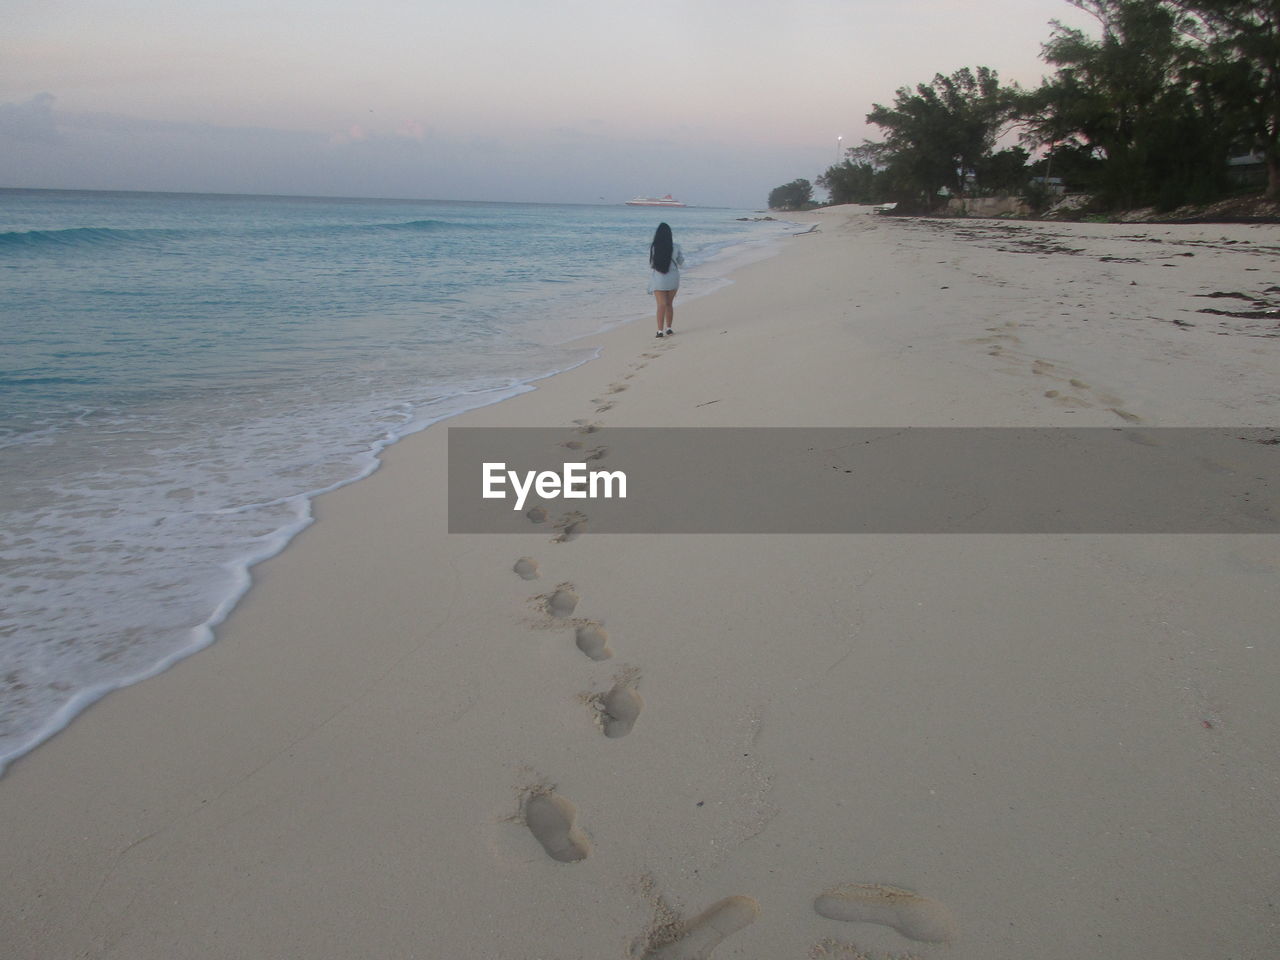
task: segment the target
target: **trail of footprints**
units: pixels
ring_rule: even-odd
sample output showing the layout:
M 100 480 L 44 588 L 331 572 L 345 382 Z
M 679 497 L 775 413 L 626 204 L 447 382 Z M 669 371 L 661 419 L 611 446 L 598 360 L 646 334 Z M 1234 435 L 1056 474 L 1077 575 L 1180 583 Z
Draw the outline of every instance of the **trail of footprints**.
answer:
M 817 915 L 835 921 L 886 925 L 912 941 L 946 944 L 955 938 L 955 920 L 944 904 L 909 890 L 872 883 L 844 883 L 822 892 L 812 904 Z M 655 901 L 655 919 L 649 930 L 631 945 L 631 960 L 707 960 L 722 942 L 752 924 L 761 914 L 761 905 L 750 896 L 736 895 L 719 900 L 687 920 L 657 897 Z M 550 859 L 565 864 L 579 863 L 592 855 L 591 839 L 579 825 L 576 805 L 543 782 L 522 791 L 519 818 Z M 606 691 L 581 694 L 580 700 L 592 710 L 595 723 L 607 740 L 625 737 L 633 731 L 645 706 L 638 689 L 640 669 L 627 666 L 611 678 L 611 685 Z M 600 663 L 615 656 L 608 631 L 600 620 L 574 618 L 582 599 L 571 582 L 563 582 L 533 600 L 551 623 L 573 628 L 574 647 L 589 660 Z M 588 517 L 572 512 L 554 523 L 554 543 L 567 543 L 588 530 Z M 541 579 L 540 564 L 526 555 L 513 563 L 512 571 L 526 581 Z M 587 436 L 601 431 L 603 424 L 587 420 L 574 421 L 575 433 Z M 530 523 L 541 525 L 551 520 L 546 508 L 534 506 L 525 513 Z M 600 460 L 609 452 L 606 446 L 594 446 L 583 454 L 585 460 Z M 611 409 L 617 401 L 595 398 L 597 414 Z M 586 444 L 574 438 L 560 444 L 567 449 L 581 452 Z M 813 948 L 825 956 L 836 941 L 826 939 Z M 614 382 L 605 393 L 610 396 L 625 392 L 627 385 Z M 1081 389 L 1087 385 L 1072 379 L 1071 384 Z M 645 353 L 646 361 L 660 355 Z
M 1043 391 L 1043 396 L 1058 405 L 1070 409 L 1090 408 L 1100 406 L 1127 423 L 1141 423 L 1143 418 L 1121 407 L 1122 402 L 1118 397 L 1097 393 L 1090 384 L 1079 378 L 1060 371 L 1054 363 L 1041 359 L 1031 359 L 1030 372 L 1035 376 L 1042 377 L 1074 388 L 1075 393 L 1052 387 Z M 1008 348 L 1023 342 L 1008 330 L 1017 327 L 1017 322 L 1010 322 L 1001 327 L 987 327 L 989 335 L 965 342 L 987 346 L 988 356 L 1018 364 L 1027 357 Z M 1021 367 L 1006 368 L 1006 372 L 1015 373 L 1021 371 Z

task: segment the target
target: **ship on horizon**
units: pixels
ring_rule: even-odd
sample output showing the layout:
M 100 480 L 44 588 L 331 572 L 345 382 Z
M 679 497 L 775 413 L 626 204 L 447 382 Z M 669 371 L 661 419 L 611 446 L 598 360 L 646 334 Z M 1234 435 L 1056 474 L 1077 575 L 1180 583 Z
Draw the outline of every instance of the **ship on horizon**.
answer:
M 680 207 L 684 207 L 688 205 L 675 199 L 669 194 L 660 198 L 638 197 L 626 201 L 626 205 L 637 206 Z

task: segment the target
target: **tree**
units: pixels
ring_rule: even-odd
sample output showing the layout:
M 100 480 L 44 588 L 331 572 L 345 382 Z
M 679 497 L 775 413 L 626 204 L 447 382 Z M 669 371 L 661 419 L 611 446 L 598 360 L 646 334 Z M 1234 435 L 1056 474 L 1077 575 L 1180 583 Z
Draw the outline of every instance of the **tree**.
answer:
M 817 178 L 835 202 L 898 200 L 902 209 L 930 209 L 942 193 L 963 197 L 997 192 L 1024 193 L 1032 170 L 1045 179 L 1056 175 L 1090 191 L 1105 208 L 1154 204 L 1163 209 L 1214 199 L 1229 188 L 1227 161 L 1232 152 L 1257 151 L 1265 159 L 1268 175 L 1266 198 L 1280 201 L 1280 0 L 1065 0 L 1094 17 L 1101 29 L 1098 37 L 1055 21 L 1041 56 L 1056 71 L 1033 92 L 1001 87 L 996 71 L 983 67 L 936 75 L 930 83 L 899 88 L 891 105 L 874 104 L 866 120 L 882 129 L 884 140 L 865 142 Z M 810 203 L 807 181 L 795 181 L 771 193 L 769 204 L 792 208 Z M 1029 153 L 1019 147 L 994 152 L 994 145 L 1013 123 L 1021 124 L 1023 147 L 1048 148 L 1032 168 Z
M 881 151 L 890 184 L 900 196 L 931 204 L 941 190 L 961 197 L 971 189 L 979 162 L 990 153 L 1011 111 L 1012 100 L 1008 92 L 1000 87 L 997 71 L 979 66 L 975 72 L 966 67 L 948 76 L 937 74 L 929 84 L 900 88 L 891 107 L 875 104 L 866 121 L 882 128 L 886 135 Z
M 841 163 L 830 167 L 817 178 L 817 185 L 828 191 L 831 203 L 836 204 L 856 203 L 865 204 L 874 203 L 879 200 L 882 186 L 878 181 L 877 171 L 872 164 L 865 162 L 856 162 L 847 158 Z
M 1100 170 L 1104 163 L 1091 146 L 1072 141 L 1058 143 L 1040 160 L 1028 166 L 1031 177 L 1058 178 L 1065 182 L 1070 188 L 1087 193 L 1095 192 L 1100 181 Z
M 1280 199 L 1280 3 L 1275 0 L 1171 0 L 1169 5 L 1185 17 L 1184 29 L 1203 44 L 1201 83 L 1222 109 L 1226 126 L 1238 148 L 1259 151 L 1266 160 L 1268 178 L 1265 197 L 1270 200 Z
M 1058 144 L 1090 149 L 1101 161 L 1096 187 L 1104 205 L 1130 207 L 1152 201 L 1169 208 L 1187 199 L 1206 199 L 1223 186 L 1229 142 L 1221 112 L 1195 79 L 1205 63 L 1188 30 L 1191 21 L 1162 0 L 1067 0 L 1097 18 L 1103 32 L 1099 40 L 1055 21 L 1053 37 L 1044 45 L 1042 58 L 1059 69 L 1037 92 L 1019 99 L 1020 111 L 1028 122 L 1028 141 L 1055 149 Z
M 787 184 L 774 188 L 770 193 L 768 199 L 768 208 L 782 210 L 801 210 L 813 206 L 813 186 L 807 179 L 797 179 Z
M 1030 175 L 1028 164 L 1030 156 L 1027 150 L 1016 146 L 994 153 L 989 153 L 977 160 L 974 170 L 976 184 L 981 193 L 988 195 L 1021 195 L 1026 189 Z

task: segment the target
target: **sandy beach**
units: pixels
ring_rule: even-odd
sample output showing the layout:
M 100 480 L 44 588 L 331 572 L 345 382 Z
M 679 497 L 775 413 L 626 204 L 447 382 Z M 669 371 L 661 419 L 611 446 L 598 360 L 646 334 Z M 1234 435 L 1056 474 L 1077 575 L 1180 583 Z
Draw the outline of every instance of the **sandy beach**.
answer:
M 1275 272 L 1280 226 L 1054 224 L 879 218 L 863 207 L 839 207 L 796 217 L 817 226 L 712 295 L 676 305 L 676 335 L 656 342 L 648 319 L 594 338 L 603 355 L 518 397 L 434 426 L 390 448 L 376 474 L 318 499 L 315 524 L 254 572 L 255 585 L 209 647 L 159 676 L 107 697 L 0 778 L 0 943 L 11 958 L 394 958 L 529 960 L 654 958 L 1016 960 L 1270 958 L 1280 942 L 1280 657 L 1275 618 L 1280 539 L 1263 535 L 602 535 L 548 523 L 510 534 L 447 534 L 446 451 L 449 426 L 555 426 L 576 449 L 610 463 L 609 429 L 623 427 L 1275 426 L 1280 405 L 1280 314 Z

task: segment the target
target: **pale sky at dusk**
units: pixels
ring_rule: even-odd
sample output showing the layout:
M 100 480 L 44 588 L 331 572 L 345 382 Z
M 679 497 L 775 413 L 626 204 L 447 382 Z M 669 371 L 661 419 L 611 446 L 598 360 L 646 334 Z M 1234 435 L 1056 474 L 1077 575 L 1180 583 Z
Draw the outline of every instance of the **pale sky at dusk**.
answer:
M 863 121 L 874 102 L 891 103 L 895 90 L 965 66 L 990 65 L 1006 80 L 1034 86 L 1048 70 L 1038 57 L 1053 19 L 1084 26 L 1090 19 L 1063 0 L 649 0 L 454 0 L 91 0 L 6 0 L 0 50 L 0 186 L 620 203 L 634 195 L 669 193 L 696 205 L 762 206 L 770 188 L 800 176 L 812 180 L 836 159 L 836 137 L 853 146 L 877 132 Z

